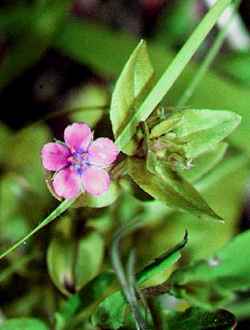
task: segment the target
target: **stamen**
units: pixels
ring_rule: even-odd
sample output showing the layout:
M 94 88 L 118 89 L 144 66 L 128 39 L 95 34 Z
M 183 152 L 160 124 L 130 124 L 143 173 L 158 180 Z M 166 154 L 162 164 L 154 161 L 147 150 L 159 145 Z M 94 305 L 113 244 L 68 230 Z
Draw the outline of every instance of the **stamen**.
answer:
M 76 151 L 78 152 L 73 152 L 68 158 L 68 160 L 78 175 L 82 175 L 83 173 L 90 164 L 89 165 L 88 158 L 88 153 L 81 150 Z

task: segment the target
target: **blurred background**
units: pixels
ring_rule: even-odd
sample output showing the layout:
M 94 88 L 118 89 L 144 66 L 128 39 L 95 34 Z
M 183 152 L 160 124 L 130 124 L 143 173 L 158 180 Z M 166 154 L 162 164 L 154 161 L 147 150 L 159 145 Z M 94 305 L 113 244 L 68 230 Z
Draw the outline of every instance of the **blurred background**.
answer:
M 108 109 L 114 84 L 131 52 L 142 37 L 147 40 L 156 78 L 160 76 L 214 1 L 208 0 L 53 0 L 1 0 L 0 11 L 0 214 L 0 246 L 3 251 L 32 228 L 58 204 L 47 190 L 40 161 L 40 152 L 42 145 L 54 137 L 61 140 L 65 126 L 73 121 L 84 121 L 95 129 L 96 135 L 112 136 L 108 116 Z M 100 209 L 73 209 L 58 222 L 45 229 L 1 262 L 0 283 L 0 318 L 24 316 L 37 316 L 51 321 L 60 304 L 69 294 L 78 291 L 99 272 L 109 266 L 108 247 L 113 231 L 121 224 L 140 214 L 145 222 L 145 226 L 130 237 L 124 248 L 132 245 L 136 247 L 138 255 L 138 267 L 180 241 L 186 228 L 189 232 L 190 241 L 183 258 L 182 263 L 209 256 L 237 233 L 250 228 L 250 190 L 249 185 L 250 115 L 250 1 L 243 0 L 217 57 L 197 88 L 187 105 L 193 108 L 224 109 L 234 111 L 242 115 L 242 125 L 230 138 L 230 145 L 221 162 L 215 165 L 213 170 L 197 180 L 197 186 L 210 204 L 226 220 L 224 225 L 198 219 L 183 213 L 172 212 L 164 206 L 141 196 L 136 198 L 124 192 L 112 206 Z M 79 242 L 93 231 L 99 235 L 100 252 L 96 268 L 89 274 L 79 275 L 77 282 L 72 270 L 72 260 L 65 261 L 63 257 L 65 246 L 74 242 Z M 213 30 L 167 97 L 166 104 L 174 107 L 199 67 L 219 32 L 226 24 L 225 16 Z M 236 313 L 241 320 L 240 326 L 245 329 L 250 326 L 247 320 L 250 313 L 250 294 L 240 295 Z M 62 282 L 58 274 L 66 273 L 68 281 Z M 63 237 L 63 244 L 54 241 L 55 237 Z M 54 270 L 54 258 L 61 261 Z M 55 257 L 53 247 L 56 243 Z

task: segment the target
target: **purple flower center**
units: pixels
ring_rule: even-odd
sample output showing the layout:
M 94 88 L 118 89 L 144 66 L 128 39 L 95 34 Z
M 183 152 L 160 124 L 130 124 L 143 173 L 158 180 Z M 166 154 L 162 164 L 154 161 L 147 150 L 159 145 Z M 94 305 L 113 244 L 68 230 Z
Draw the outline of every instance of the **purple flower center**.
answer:
M 75 170 L 77 174 L 81 176 L 86 169 L 91 165 L 88 160 L 89 156 L 87 151 L 78 150 L 78 151 L 72 153 L 68 158 L 69 166 L 72 166 Z

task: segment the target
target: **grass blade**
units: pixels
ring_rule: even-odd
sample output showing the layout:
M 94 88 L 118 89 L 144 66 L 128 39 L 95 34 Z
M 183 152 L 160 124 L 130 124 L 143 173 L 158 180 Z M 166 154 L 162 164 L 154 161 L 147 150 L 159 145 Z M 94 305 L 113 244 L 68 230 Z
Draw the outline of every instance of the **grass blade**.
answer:
M 69 200 L 66 200 L 64 201 L 54 210 L 37 226 L 30 232 L 24 237 L 19 240 L 13 245 L 8 249 L 0 255 L 0 259 L 4 258 L 6 256 L 17 248 L 27 240 L 41 229 L 47 225 L 58 217 L 64 212 L 72 205 L 75 200 L 73 199 Z

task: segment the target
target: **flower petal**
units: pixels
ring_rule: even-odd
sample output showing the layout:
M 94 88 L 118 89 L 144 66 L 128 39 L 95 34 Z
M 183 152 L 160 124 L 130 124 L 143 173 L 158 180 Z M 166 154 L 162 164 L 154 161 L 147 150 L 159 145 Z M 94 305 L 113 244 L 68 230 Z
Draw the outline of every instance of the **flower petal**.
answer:
M 57 143 L 48 143 L 43 146 L 41 153 L 42 160 L 43 166 L 46 169 L 52 171 L 57 171 L 61 169 L 68 164 L 67 159 L 69 157 L 70 153 L 69 149 L 65 146 L 61 144 Z
M 88 151 L 89 157 L 89 161 L 91 164 L 103 166 L 107 166 L 113 163 L 117 157 L 119 153 L 117 146 L 115 145 L 113 141 L 108 138 L 98 138 L 91 144 Z
M 66 143 L 69 147 L 69 148 L 74 150 L 75 151 L 80 151 L 78 150 L 86 151 L 90 143 L 92 138 L 92 134 L 91 130 L 88 125 L 81 123 L 74 123 L 74 124 L 67 126 L 64 132 L 64 138 Z
M 53 182 L 53 187 L 57 195 L 66 199 L 76 198 L 78 194 L 79 194 L 81 189 L 81 185 L 80 178 L 72 168 L 68 168 L 58 172 L 54 177 Z
M 87 169 L 84 173 L 82 177 L 82 179 L 83 185 L 86 191 L 92 195 L 97 196 L 102 194 L 108 190 L 110 183 L 110 179 L 108 174 L 105 170 L 92 166 Z

